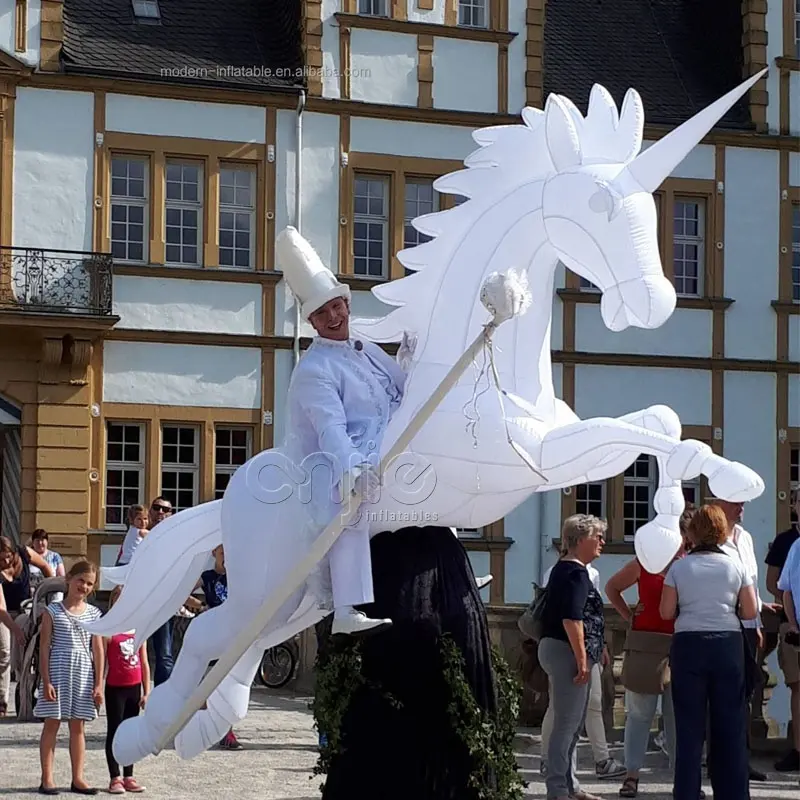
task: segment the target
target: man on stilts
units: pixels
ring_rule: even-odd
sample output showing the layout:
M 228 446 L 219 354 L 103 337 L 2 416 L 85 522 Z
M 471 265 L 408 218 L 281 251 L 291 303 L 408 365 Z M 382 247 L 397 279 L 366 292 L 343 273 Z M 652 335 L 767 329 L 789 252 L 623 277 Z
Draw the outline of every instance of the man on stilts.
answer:
M 330 468 L 335 498 L 329 491 L 325 497 L 313 487 L 310 510 L 322 527 L 345 508 L 352 487 L 356 487 L 365 503 L 375 498 L 380 483 L 377 468 L 382 439 L 392 415 L 402 400 L 406 375 L 402 368 L 375 343 L 350 339 L 350 287 L 337 281 L 307 241 L 293 227 L 286 228 L 276 239 L 276 258 L 305 318 L 318 334 L 292 374 L 287 399 L 292 457 L 297 459 L 297 465 L 322 464 Z M 371 619 L 354 607 L 374 601 L 368 515 L 360 513 L 331 549 L 329 559 L 334 611 L 332 634 L 373 633 L 391 624 L 390 619 Z M 407 340 L 398 355 L 398 361 L 410 354 Z

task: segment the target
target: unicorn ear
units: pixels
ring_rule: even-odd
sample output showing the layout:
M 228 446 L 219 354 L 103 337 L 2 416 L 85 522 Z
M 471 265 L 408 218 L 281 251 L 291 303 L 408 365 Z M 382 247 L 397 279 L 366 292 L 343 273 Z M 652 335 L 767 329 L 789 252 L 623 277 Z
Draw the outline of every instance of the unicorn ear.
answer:
M 643 140 L 644 110 L 641 97 L 637 91 L 631 88 L 627 91 L 623 103 L 618 129 L 619 140 L 625 155 L 622 162 L 627 162 L 634 158 L 640 151 Z
M 551 94 L 548 98 L 545 109 L 546 117 L 545 129 L 547 147 L 555 168 L 560 172 L 573 167 L 579 166 L 581 162 L 581 152 L 579 136 L 568 107 L 557 95 Z

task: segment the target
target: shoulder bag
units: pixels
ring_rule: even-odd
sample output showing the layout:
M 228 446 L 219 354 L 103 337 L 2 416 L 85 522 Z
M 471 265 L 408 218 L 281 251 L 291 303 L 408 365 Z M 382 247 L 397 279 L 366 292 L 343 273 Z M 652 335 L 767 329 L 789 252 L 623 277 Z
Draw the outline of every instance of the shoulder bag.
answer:
M 547 588 L 534 584 L 534 597 L 531 603 L 518 620 L 518 627 L 525 637 L 538 643 L 542 637 L 543 631 L 543 617 L 546 605 L 547 595 Z

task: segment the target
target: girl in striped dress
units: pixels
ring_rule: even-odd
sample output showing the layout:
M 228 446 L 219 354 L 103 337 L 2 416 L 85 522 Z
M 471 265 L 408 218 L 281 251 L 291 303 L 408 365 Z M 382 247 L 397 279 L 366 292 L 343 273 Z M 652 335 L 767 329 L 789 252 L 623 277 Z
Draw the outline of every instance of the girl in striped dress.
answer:
M 98 793 L 98 789 L 89 787 L 84 778 L 85 741 L 84 732 L 85 722 L 94 720 L 103 701 L 102 684 L 104 669 L 104 650 L 102 638 L 90 635 L 79 623 L 94 621 L 102 615 L 99 609 L 87 603 L 86 598 L 93 592 L 97 578 L 97 566 L 87 561 L 79 561 L 67 573 L 67 592 L 63 602 L 50 604 L 43 615 L 40 638 L 40 674 L 39 699 L 34 710 L 35 716 L 45 719 L 40 741 L 42 775 L 39 794 L 58 795 L 54 777 L 54 761 L 56 738 L 62 720 L 66 720 L 69 726 L 72 775 L 71 791 L 78 794 L 93 795 Z

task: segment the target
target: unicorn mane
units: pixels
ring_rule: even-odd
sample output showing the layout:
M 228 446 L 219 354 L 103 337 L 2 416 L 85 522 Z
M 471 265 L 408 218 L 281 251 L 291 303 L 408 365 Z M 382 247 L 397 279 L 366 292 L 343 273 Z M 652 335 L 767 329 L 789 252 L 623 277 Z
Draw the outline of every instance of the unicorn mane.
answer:
M 603 87 L 597 84 L 592 87 L 586 116 L 565 96 L 550 94 L 543 110 L 527 107 L 522 110 L 522 124 L 491 126 L 473 131 L 472 136 L 479 147 L 464 160 L 466 169 L 447 174 L 434 181 L 433 187 L 438 193 L 466 197 L 466 201 L 452 208 L 416 217 L 410 222 L 417 231 L 432 238 L 427 242 L 398 251 L 397 258 L 412 274 L 373 288 L 372 293 L 382 302 L 396 308 L 379 319 L 357 319 L 352 324 L 365 336 L 375 342 L 400 342 L 405 331 L 424 331 L 443 275 L 448 268 L 456 247 L 486 208 L 492 206 L 497 195 L 506 195 L 519 185 L 545 179 L 558 172 L 553 153 L 565 136 L 572 138 L 581 155 L 581 163 L 629 163 L 639 153 L 642 144 L 644 113 L 641 98 L 635 90 L 629 89 L 625 96 L 620 115 L 612 95 Z M 524 160 L 519 159 L 518 153 L 526 153 Z

